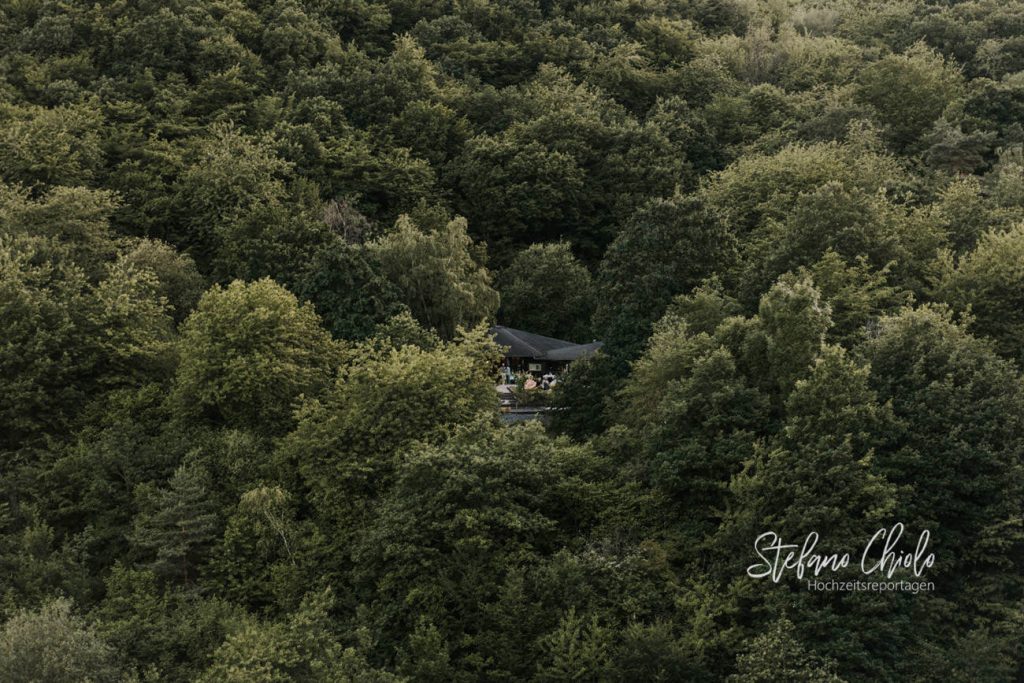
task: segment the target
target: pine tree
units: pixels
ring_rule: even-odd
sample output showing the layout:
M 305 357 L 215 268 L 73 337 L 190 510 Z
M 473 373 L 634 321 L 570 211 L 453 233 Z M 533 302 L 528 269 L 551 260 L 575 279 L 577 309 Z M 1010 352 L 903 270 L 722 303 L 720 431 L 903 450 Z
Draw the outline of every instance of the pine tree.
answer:
M 156 489 L 151 486 L 140 487 L 136 493 L 142 509 L 135 519 L 131 540 L 138 549 L 144 561 L 158 576 L 167 581 L 188 586 L 194 583 L 209 549 L 218 536 L 221 524 L 215 501 L 210 494 L 208 475 L 200 466 L 182 465 L 175 472 L 165 489 Z

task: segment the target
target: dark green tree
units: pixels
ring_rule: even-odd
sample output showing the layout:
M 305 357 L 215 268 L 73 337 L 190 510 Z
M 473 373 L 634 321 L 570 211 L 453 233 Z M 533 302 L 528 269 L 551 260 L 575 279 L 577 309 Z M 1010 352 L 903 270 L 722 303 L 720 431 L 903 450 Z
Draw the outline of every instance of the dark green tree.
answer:
M 596 293 L 590 273 L 572 254 L 568 243 L 563 243 L 533 245 L 517 254 L 509 266 L 498 273 L 498 287 L 501 297 L 500 321 L 504 324 L 547 336 L 584 343 L 592 340 L 590 321 L 596 299 Z
M 650 332 L 651 325 L 662 316 L 674 296 L 687 293 L 715 271 L 727 268 L 734 258 L 734 241 L 727 229 L 711 214 L 700 200 L 690 197 L 676 196 L 671 199 L 654 201 L 634 213 L 625 227 L 608 249 L 597 271 L 597 306 L 594 323 L 597 335 L 609 344 L 609 352 L 621 354 L 628 359 L 637 356 Z
M 137 549 L 144 564 L 163 580 L 186 586 L 194 583 L 202 566 L 207 560 L 210 549 L 220 533 L 221 522 L 215 503 L 210 494 L 210 484 L 207 472 L 196 465 L 183 465 L 177 469 L 165 489 L 142 485 L 135 491 L 139 512 L 136 517 L 130 540 Z

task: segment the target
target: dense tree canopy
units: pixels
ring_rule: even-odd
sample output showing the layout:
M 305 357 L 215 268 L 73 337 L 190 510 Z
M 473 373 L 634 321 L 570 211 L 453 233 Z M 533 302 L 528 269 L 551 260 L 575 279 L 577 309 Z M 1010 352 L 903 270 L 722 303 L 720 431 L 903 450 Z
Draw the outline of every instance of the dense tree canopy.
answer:
M 1024 2 L 1012 1 L 495 0 L 25 1 L 0 3 L 0 681 L 107 681 L 1022 681 L 1024 635 Z M 891 578 L 931 582 L 927 590 L 815 590 L 788 569 L 776 580 L 751 576 L 755 538 L 769 530 L 792 544 L 818 532 L 820 552 L 859 552 L 876 531 L 899 524 L 909 540 L 927 529 L 936 561 L 919 578 L 900 567 Z M 502 353 L 485 332 L 494 323 L 604 347 L 560 372 L 544 423 L 506 424 L 494 387 Z M 858 557 L 825 578 L 863 580 Z
M 573 255 L 567 243 L 534 244 L 517 254 L 509 266 L 500 272 L 498 286 L 501 296 L 500 318 L 509 326 L 556 338 L 585 342 L 593 340 L 589 322 L 595 305 L 596 294 L 591 274 Z

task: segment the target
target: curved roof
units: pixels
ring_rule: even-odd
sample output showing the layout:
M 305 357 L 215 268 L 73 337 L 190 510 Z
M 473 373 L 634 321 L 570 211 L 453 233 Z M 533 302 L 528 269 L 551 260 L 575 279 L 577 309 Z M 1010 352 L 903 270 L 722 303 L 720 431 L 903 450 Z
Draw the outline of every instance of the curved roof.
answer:
M 562 340 L 502 326 L 496 326 L 489 329 L 491 335 L 500 346 L 509 347 L 505 357 L 540 358 L 549 351 L 575 345 L 574 342 Z
M 603 342 L 594 342 L 586 344 L 577 344 L 552 350 L 540 357 L 545 360 L 556 361 L 571 361 L 582 357 L 591 355 L 603 346 Z
M 495 340 L 498 345 L 509 348 L 504 356 L 514 358 L 529 358 L 541 360 L 560 361 L 569 361 L 592 353 L 602 346 L 602 342 L 594 342 L 587 344 L 580 344 L 502 326 L 496 326 L 489 329 L 489 333 Z

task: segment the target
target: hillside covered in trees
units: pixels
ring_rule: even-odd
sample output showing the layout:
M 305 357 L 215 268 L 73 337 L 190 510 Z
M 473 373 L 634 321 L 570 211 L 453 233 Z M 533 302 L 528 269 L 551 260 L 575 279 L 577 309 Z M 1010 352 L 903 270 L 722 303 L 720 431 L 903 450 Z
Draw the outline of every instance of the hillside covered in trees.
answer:
M 1024 5 L 1020 0 L 90 0 L 0 0 L 0 682 L 498 681 L 1009 682 L 1024 680 Z M 925 591 L 813 591 L 791 571 L 776 582 L 750 576 L 755 537 L 770 530 L 793 544 L 816 531 L 821 552 L 856 552 L 878 530 L 900 523 L 910 539 L 927 529 L 935 558 Z M 556 387 L 551 424 L 501 425 L 494 384 L 500 351 L 485 332 L 495 322 L 577 342 L 603 340 L 602 352 L 573 364 Z M 853 564 L 837 577 L 864 578 Z

